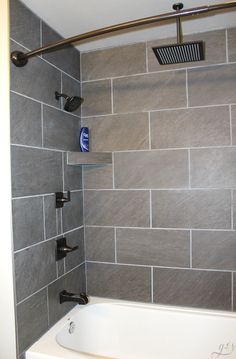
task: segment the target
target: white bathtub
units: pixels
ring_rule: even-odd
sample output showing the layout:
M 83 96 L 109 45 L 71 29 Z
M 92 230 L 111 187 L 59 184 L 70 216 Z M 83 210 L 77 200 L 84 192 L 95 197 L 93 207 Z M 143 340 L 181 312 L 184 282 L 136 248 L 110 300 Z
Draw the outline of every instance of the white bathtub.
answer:
M 77 306 L 53 327 L 26 352 L 26 359 L 60 359 L 105 358 L 128 359 L 215 359 L 221 358 L 236 359 L 236 314 L 226 312 L 189 309 L 147 304 L 97 298 L 90 298 L 90 303 L 84 306 Z

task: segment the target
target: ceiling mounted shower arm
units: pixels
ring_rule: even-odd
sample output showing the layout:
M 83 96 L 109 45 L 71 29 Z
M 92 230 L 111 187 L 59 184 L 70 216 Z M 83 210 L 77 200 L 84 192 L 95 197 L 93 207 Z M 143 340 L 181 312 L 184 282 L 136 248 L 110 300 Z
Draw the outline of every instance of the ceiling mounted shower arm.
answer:
M 28 59 L 37 55 L 57 49 L 65 46 L 71 44 L 102 35 L 119 31 L 139 26 L 147 25 L 170 20 L 175 19 L 179 20 L 181 17 L 192 16 L 201 14 L 209 12 L 213 12 L 225 9 L 236 7 L 236 0 L 234 1 L 207 6 L 203 6 L 189 9 L 176 11 L 159 15 L 143 18 L 110 26 L 88 32 L 55 42 L 44 46 L 29 52 L 25 53 L 19 51 L 15 51 L 11 53 L 11 61 L 18 67 L 22 67 L 26 65 L 28 61 Z
M 179 17 L 176 18 L 177 35 L 177 43 L 180 44 L 182 43 L 182 33 L 181 18 Z M 183 3 L 177 3 L 173 5 L 173 9 L 177 12 L 176 13 L 182 10 L 183 8 Z

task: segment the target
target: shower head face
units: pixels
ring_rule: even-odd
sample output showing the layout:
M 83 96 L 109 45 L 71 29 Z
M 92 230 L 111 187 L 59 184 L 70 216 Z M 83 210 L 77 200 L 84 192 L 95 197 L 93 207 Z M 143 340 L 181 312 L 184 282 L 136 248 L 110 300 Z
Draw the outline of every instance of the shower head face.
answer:
M 72 96 L 74 97 L 67 97 L 66 100 L 64 107 L 64 110 L 68 112 L 73 112 L 75 111 L 80 107 L 84 100 L 83 98 L 76 96 Z
M 153 51 L 157 58 L 160 65 L 180 64 L 181 63 L 200 61 L 204 60 L 204 41 L 196 41 L 198 42 L 193 42 L 174 44 L 166 45 L 158 47 L 152 47 Z

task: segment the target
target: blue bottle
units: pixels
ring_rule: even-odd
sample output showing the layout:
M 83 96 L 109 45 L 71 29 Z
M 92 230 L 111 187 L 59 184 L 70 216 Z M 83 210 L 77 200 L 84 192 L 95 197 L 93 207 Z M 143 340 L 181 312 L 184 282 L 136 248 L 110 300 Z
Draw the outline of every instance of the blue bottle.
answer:
M 87 127 L 82 127 L 80 131 L 80 148 L 81 152 L 89 152 L 89 128 Z

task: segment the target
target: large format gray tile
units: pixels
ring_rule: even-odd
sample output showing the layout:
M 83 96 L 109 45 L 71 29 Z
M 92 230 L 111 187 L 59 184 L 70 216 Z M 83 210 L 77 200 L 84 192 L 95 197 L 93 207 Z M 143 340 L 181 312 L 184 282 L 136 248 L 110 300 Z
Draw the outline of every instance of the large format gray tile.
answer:
M 236 270 L 236 232 L 232 231 L 193 231 L 192 238 L 193 263 L 193 267 L 200 268 L 204 268 L 224 270 Z
M 81 166 L 75 166 L 67 165 L 67 153 L 64 153 L 64 186 L 65 190 L 78 190 L 82 188 L 82 170 Z
M 194 62 L 178 64 L 169 65 L 161 66 L 153 52 L 152 47 L 163 46 L 163 45 L 176 43 L 176 38 L 164 39 L 148 42 L 148 71 L 164 71 L 169 69 L 173 69 L 197 66 L 201 66 L 209 64 L 220 63 L 226 62 L 226 51 L 225 30 L 216 30 L 214 31 L 207 32 L 196 34 L 188 35 L 184 35 L 184 42 L 189 42 L 202 40 L 204 42 L 205 60 L 198 62 Z
M 189 180 L 188 175 L 188 154 L 187 150 L 162 151 L 127 152 L 115 153 L 114 158 L 115 184 L 115 188 L 187 188 Z
M 32 294 L 52 281 L 56 278 L 55 243 L 55 241 L 51 240 L 53 241 L 48 241 L 16 253 L 15 256 L 15 269 L 16 287 L 16 291 L 17 303 Z
M 83 80 L 92 80 L 101 78 L 105 78 L 133 74 L 146 72 L 146 48 L 145 43 L 138 43 L 132 45 L 116 47 L 102 50 L 92 51 L 86 53 L 82 53 L 81 59 L 82 65 L 82 76 Z
M 49 303 L 49 316 L 50 326 L 54 324 L 66 314 L 69 310 L 73 308 L 76 304 L 75 302 L 67 302 L 60 304 L 59 301 L 59 294 L 62 290 L 66 290 L 72 293 L 78 294 L 85 291 L 85 269 L 83 265 L 73 270 L 59 279 L 53 283 L 49 285 L 48 289 Z
M 36 48 L 40 47 L 40 19 L 35 15 L 21 2 L 17 0 L 10 0 L 10 8 L 11 38 L 22 44 L 24 46 L 32 50 Z
M 232 144 L 235 145 L 236 145 L 236 106 L 232 106 L 231 109 L 231 113 L 232 129 Z
M 29 145 L 40 147 L 42 146 L 42 139 L 41 116 L 41 105 L 38 103 L 27 98 L 11 93 L 11 102 L 10 107 L 11 115 L 11 143 L 18 144 Z
M 149 136 L 148 113 L 136 113 L 134 114 L 113 115 L 88 119 L 83 119 L 83 125 L 89 127 L 91 140 L 90 143 L 90 151 L 98 152 L 101 151 L 133 150 L 147 149 L 149 145 Z
M 65 260 L 65 265 L 66 271 L 70 271 L 72 269 L 85 261 L 84 244 L 84 228 L 80 228 L 82 229 L 76 230 L 67 234 L 66 235 L 67 242 L 68 246 L 73 247 L 77 246 L 80 247 L 76 250 L 72 252 L 67 254 L 67 256 Z
M 159 109 L 185 107 L 186 105 L 186 75 L 185 71 L 170 71 L 168 72 L 134 76 L 117 79 L 115 79 L 113 83 L 114 93 L 114 109 L 115 113 L 124 112 L 133 112 Z
M 96 296 L 120 299 L 138 301 L 149 302 L 151 299 L 151 275 L 150 268 L 140 267 L 110 264 L 88 263 L 87 271 L 88 289 L 88 294 Z
M 219 106 L 215 107 L 198 108 L 151 112 L 151 146 L 153 149 L 162 148 L 191 147 L 229 145 L 230 143 L 230 125 L 229 110 L 228 106 Z
M 226 64 L 228 65 L 223 65 L 208 67 L 206 67 L 188 70 L 188 82 L 189 102 L 190 106 L 205 105 L 214 105 L 236 103 L 236 95 L 234 89 L 236 85 L 236 64 Z
M 57 216 L 56 212 L 56 208 L 55 195 L 44 196 L 44 205 L 45 225 L 45 232 L 46 239 L 52 238 L 53 237 L 57 235 L 57 221 L 56 216 Z
M 125 226 L 138 227 L 136 226 L 146 227 L 150 225 L 149 210 L 149 191 L 108 191 L 103 190 L 99 191 L 84 191 L 85 221 L 86 225 L 117 226 Z
M 65 232 L 83 225 L 83 195 L 82 191 L 78 191 L 80 192 L 72 192 L 71 195 L 71 201 L 65 204 L 62 210 L 63 224 L 63 231 Z
M 79 51 L 69 44 L 68 46 L 64 47 L 60 49 L 54 50 L 51 52 L 43 54 L 43 58 L 45 59 L 69 74 L 78 79 L 80 78 L 80 55 Z M 50 27 L 43 22 L 42 23 L 42 45 L 44 46 L 50 43 L 59 41 L 63 38 Z
M 136 264 L 147 265 L 162 266 L 185 267 L 190 267 L 190 236 L 189 231 L 173 231 L 149 229 L 118 229 L 116 234 L 117 244 L 117 259 L 118 263 Z
M 47 296 L 47 290 L 43 288 L 43 290 L 37 293 L 17 306 L 17 322 L 18 336 L 19 352 L 21 353 L 25 350 L 31 345 L 43 334 L 47 331 L 48 327 L 48 319 Z
M 29 148 L 25 148 L 16 146 L 12 146 L 12 189 L 13 197 L 46 193 L 51 193 L 62 190 L 62 158 L 61 153 L 52 151 Z
M 177 305 L 191 307 L 208 308 L 212 309 L 229 310 L 231 309 L 231 273 L 223 272 L 189 270 L 179 269 L 160 269 L 154 268 L 154 302 L 173 305 Z
M 85 231 L 86 245 L 86 260 L 89 261 L 112 262 L 116 261 L 115 260 L 115 249 L 114 232 L 114 228 L 90 227 L 86 227 Z
M 71 77 L 66 75 L 67 74 L 62 73 L 62 91 L 65 95 L 66 94 L 71 97 L 72 96 L 76 96 L 81 97 L 81 89 L 80 82 Z M 77 110 L 73 111 L 73 114 L 75 114 L 79 116 L 81 116 L 81 105 Z M 63 108 L 66 100 L 63 97 L 62 99 L 63 106 Z
M 36 198 L 17 199 L 12 201 L 12 210 L 13 230 L 14 246 L 14 250 L 18 250 L 22 248 L 26 247 L 41 241 L 44 239 L 44 235 L 43 208 L 43 201 L 42 197 L 34 197 Z
M 80 126 L 80 120 L 76 117 L 60 110 L 55 109 L 44 105 L 43 110 L 43 118 L 44 146 L 47 148 L 54 148 L 63 150 L 68 151 L 79 151 L 79 144 L 78 137 Z
M 208 188 L 213 187 L 217 188 L 228 187 L 236 187 L 236 169 L 235 165 L 236 159 L 236 148 L 218 148 L 214 149 L 201 149 L 191 150 L 190 154 L 191 172 L 191 186 L 193 187 Z
M 84 181 L 83 186 L 84 184 L 84 189 L 109 189 L 113 188 L 113 169 L 112 165 L 105 164 L 107 165 L 103 165 L 83 166 L 83 177 Z
M 101 80 L 103 81 L 98 81 L 83 83 L 82 88 L 82 96 L 84 100 L 82 107 L 82 116 L 92 116 L 99 115 L 110 114 L 112 110 L 111 107 L 111 80 Z
M 230 28 L 232 29 L 227 29 L 227 33 L 228 47 L 228 57 L 230 62 L 235 62 L 236 60 L 236 43 L 235 39 L 236 33 L 236 28 Z
M 153 227 L 174 228 L 178 228 L 227 229 L 231 228 L 231 201 L 230 190 L 175 190 L 170 191 L 152 191 L 152 205 Z
M 30 59 L 28 63 L 25 67 L 17 67 L 11 63 L 11 90 L 21 93 L 42 102 L 58 107 L 61 105 L 55 98 L 55 90 L 59 91 L 61 87 L 61 76 L 60 71 L 55 68 L 38 57 L 33 57 L 35 58 Z M 12 49 L 22 51 L 25 51 L 20 46 L 13 43 Z

